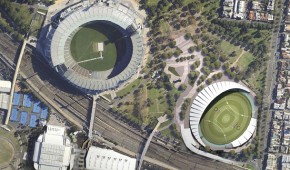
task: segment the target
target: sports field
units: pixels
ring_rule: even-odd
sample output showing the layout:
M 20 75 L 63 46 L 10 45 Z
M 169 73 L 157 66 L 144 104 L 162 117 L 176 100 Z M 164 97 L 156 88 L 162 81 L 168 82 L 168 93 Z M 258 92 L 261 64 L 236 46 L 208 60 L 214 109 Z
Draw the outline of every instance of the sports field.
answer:
M 221 95 L 213 101 L 204 113 L 200 123 L 200 126 L 202 134 L 205 139 L 213 144 L 221 145 L 230 143 L 242 135 L 247 128 L 250 122 L 251 118 L 252 109 L 251 104 L 247 97 L 243 93 L 237 92 L 226 92 Z
M 116 41 L 122 38 L 122 35 L 115 27 L 104 22 L 95 22 L 86 25 L 81 28 L 73 37 L 70 45 L 71 53 L 76 62 L 82 67 L 88 70 L 93 71 L 104 71 L 113 68 L 116 63 L 117 59 L 117 54 Z M 97 47 L 97 43 L 103 42 L 104 48 L 101 53 Z
M 12 145 L 7 141 L 3 139 L 0 139 L 0 144 L 1 142 L 0 149 L 0 165 L 2 165 L 10 162 L 13 156 L 14 152 Z

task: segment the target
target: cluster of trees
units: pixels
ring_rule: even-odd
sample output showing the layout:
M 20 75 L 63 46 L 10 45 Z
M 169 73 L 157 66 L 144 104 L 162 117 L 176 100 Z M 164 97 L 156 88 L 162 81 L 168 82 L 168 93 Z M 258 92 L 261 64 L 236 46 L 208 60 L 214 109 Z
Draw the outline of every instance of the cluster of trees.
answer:
M 190 71 L 190 73 L 188 75 L 189 80 L 188 80 L 190 85 L 193 86 L 197 79 L 200 73 L 199 71 Z
M 185 57 L 180 57 L 175 60 L 177 62 L 182 62 L 187 60 L 194 59 L 195 56 L 193 55 Z
M 33 8 L 29 9 L 27 5 L 22 5 L 17 3 L 11 2 L 9 1 L 11 0 L 1 0 L 0 3 L 0 8 L 6 12 L 9 16 L 10 17 L 6 19 L 9 23 L 13 25 L 14 29 L 15 29 L 21 33 L 24 34 L 28 32 L 31 20 L 32 20 L 32 18 Z M 12 20 L 10 21 L 7 20 Z
M 180 120 L 184 120 L 186 114 L 189 107 L 191 103 L 191 99 L 189 98 L 188 98 L 184 100 L 184 102 L 181 107 L 181 111 L 179 115 L 180 115 Z

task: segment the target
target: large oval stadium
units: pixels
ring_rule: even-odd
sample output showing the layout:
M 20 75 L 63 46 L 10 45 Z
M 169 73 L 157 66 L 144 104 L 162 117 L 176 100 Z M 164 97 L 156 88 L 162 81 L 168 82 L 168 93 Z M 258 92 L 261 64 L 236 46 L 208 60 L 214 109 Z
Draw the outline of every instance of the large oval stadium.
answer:
M 256 126 L 255 110 L 252 97 L 249 89 L 235 82 L 224 81 L 215 83 L 207 87 L 197 94 L 191 106 L 190 113 L 190 122 L 189 122 L 191 131 L 195 139 L 203 146 L 207 146 L 214 150 L 232 149 L 243 145 L 253 136 Z
M 102 91 L 116 88 L 121 84 L 136 74 L 140 65 L 144 54 L 141 24 L 138 13 L 123 5 L 118 3 L 106 3 L 101 2 L 92 4 L 80 3 L 72 6 L 62 11 L 52 25 L 47 37 L 50 42 L 45 55 L 49 57 L 49 61 L 53 68 L 70 83 L 89 94 L 94 94 Z

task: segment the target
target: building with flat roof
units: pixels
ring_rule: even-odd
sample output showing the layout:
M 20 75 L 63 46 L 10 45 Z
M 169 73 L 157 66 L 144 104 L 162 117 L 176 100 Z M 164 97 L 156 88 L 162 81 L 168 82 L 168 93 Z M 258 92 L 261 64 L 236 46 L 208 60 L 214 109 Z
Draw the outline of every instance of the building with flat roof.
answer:
M 37 170 L 67 170 L 69 166 L 71 170 L 72 166 L 70 164 L 72 157 L 72 148 L 71 143 L 68 137 L 66 136 L 65 127 L 56 126 L 52 125 L 47 125 L 47 131 L 43 134 L 39 136 L 35 144 L 33 157 L 34 167 Z
M 10 81 L 0 80 L 0 92 L 3 93 L 9 93 L 11 89 L 11 82 Z
M 120 169 L 125 170 L 135 170 L 136 168 L 136 159 L 119 153 L 112 150 L 100 148 L 93 146 L 89 148 L 85 161 L 86 161 L 86 169 L 91 170 L 116 170 Z

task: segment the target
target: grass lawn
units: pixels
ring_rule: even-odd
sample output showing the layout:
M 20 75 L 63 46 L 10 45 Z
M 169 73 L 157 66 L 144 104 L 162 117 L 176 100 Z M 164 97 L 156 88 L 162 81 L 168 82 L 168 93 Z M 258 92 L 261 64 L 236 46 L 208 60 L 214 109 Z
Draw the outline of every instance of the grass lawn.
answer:
M 263 78 L 265 77 L 264 70 L 265 69 L 261 69 L 256 72 L 248 76 L 250 77 L 246 79 L 248 80 L 246 80 L 250 87 L 253 91 L 257 91 L 258 92 L 262 87 L 263 89 Z
M 141 81 L 141 79 L 137 78 L 139 79 L 137 79 L 131 83 L 121 90 L 120 90 L 115 94 L 120 97 L 121 96 L 123 96 L 133 91 L 133 89 L 139 86 Z
M 0 139 L 0 144 L 1 142 L 0 149 L 0 165 L 3 164 L 8 163 L 12 158 L 14 153 L 13 146 L 7 141 L 3 139 Z
M 251 104 L 247 97 L 243 94 L 239 92 L 229 92 L 223 94 L 217 99 L 213 101 L 205 112 L 203 117 L 202 117 L 200 125 L 203 136 L 206 140 L 214 144 L 221 145 L 230 143 L 242 135 L 247 128 L 250 122 L 251 118 L 252 109 Z
M 177 72 L 175 68 L 173 67 L 168 67 L 168 70 L 173 74 L 176 76 L 180 76 Z
M 49 11 L 48 10 L 39 8 L 37 11 L 45 14 Z
M 159 1 L 160 0 L 148 0 L 147 3 L 148 6 L 157 6 L 157 5 Z
M 39 31 L 40 31 L 44 18 L 44 16 L 40 14 L 37 13 L 36 15 L 35 13 L 35 17 L 32 22 L 31 29 L 31 34 L 36 37 L 37 37 Z
M 248 67 L 250 63 L 254 60 L 254 56 L 250 53 L 249 52 L 245 52 L 240 58 L 237 63 L 237 65 L 239 68 L 239 69 L 244 71 L 247 70 Z
M 242 53 L 243 49 L 242 49 L 238 46 L 236 46 L 228 42 L 223 40 L 221 43 L 221 48 L 223 52 L 227 55 L 231 54 L 234 50 L 236 52 L 236 56 L 234 57 L 229 57 L 229 59 L 230 63 L 231 63 L 235 62 L 239 55 Z
M 112 100 L 111 96 L 112 95 L 108 94 L 103 95 L 110 100 Z
M 162 123 L 161 124 L 158 129 L 162 129 L 162 128 L 167 126 L 173 123 L 172 122 L 171 120 L 168 120 Z
M 170 31 L 169 27 L 170 29 L 170 25 L 165 21 L 161 21 L 160 25 L 161 23 L 161 28 L 160 26 L 161 29 L 161 33 L 162 31 L 163 35 L 168 35 L 166 34 Z
M 117 49 L 115 44 L 123 35 L 113 27 L 105 23 L 99 23 L 99 22 L 83 26 L 74 36 L 72 39 L 70 47 L 71 47 L 71 53 L 76 62 L 78 62 L 80 66 L 88 70 L 93 71 L 104 71 L 113 68 L 117 60 Z M 101 55 L 97 48 L 97 42 L 104 42 L 104 50 L 102 53 L 103 59 L 100 59 Z M 111 33 L 114 32 L 114 34 Z
M 153 102 L 153 104 L 149 107 L 149 111 L 150 115 L 154 114 L 157 117 L 161 116 L 167 109 L 168 107 L 168 105 L 166 101 L 165 94 L 164 95 L 165 90 L 163 89 L 158 89 L 152 88 L 147 90 L 148 96 Z

